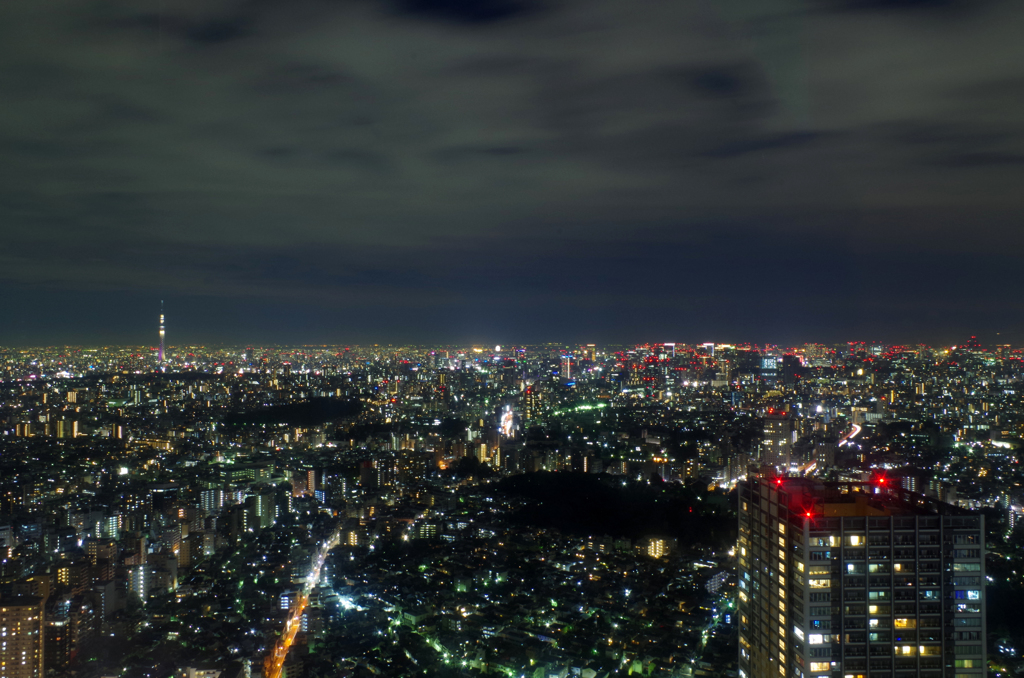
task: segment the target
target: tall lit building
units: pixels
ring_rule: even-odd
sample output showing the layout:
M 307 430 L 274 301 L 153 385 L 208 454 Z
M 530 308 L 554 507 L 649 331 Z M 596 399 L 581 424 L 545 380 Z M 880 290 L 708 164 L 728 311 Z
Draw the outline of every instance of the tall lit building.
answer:
M 883 478 L 871 483 L 825 483 L 812 479 L 755 478 L 739 485 L 739 674 L 741 678 L 914 678 L 982 678 L 985 674 L 984 517 L 909 491 Z
M 43 598 L 27 596 L 18 596 L 0 600 L 0 678 L 41 678 L 45 675 L 44 666 L 44 617 Z
M 152 566 L 145 564 L 140 564 L 129 569 L 127 582 L 128 586 L 128 593 L 135 596 L 144 603 L 148 599 L 150 590 L 153 588 L 153 581 Z
M 796 432 L 789 417 L 785 413 L 769 410 L 765 417 L 762 443 L 761 448 L 761 464 L 788 471 L 790 465 L 793 445 L 796 439 Z

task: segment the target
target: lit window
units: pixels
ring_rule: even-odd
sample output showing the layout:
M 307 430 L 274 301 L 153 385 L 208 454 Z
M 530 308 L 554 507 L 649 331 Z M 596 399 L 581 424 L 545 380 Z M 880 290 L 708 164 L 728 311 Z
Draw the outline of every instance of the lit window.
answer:
M 808 634 L 808 643 L 811 645 L 820 645 L 826 643 L 824 634 Z
M 858 546 L 862 545 L 863 541 L 863 537 L 859 535 L 848 535 L 848 544 L 851 546 Z
M 826 672 L 831 670 L 831 666 L 830 662 L 810 662 L 810 672 Z

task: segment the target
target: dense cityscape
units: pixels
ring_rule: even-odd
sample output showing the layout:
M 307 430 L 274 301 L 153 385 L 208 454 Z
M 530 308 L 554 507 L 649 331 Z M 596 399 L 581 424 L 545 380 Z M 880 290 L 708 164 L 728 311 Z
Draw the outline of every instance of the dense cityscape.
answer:
M 900 524 L 867 544 L 892 549 L 877 559 L 911 559 L 921 579 L 885 585 L 922 591 L 912 618 L 870 619 L 871 638 L 832 635 L 832 649 L 823 664 L 779 656 L 778 676 L 1024 676 L 1024 629 L 1015 616 L 1023 603 L 1024 531 L 1021 526 L 1024 362 L 1021 348 L 968 338 L 959 346 L 693 344 L 456 346 L 162 346 L 157 347 L 0 348 L 0 539 L 1 677 L 289 678 L 339 676 L 503 676 L 529 678 L 626 676 L 761 676 L 749 645 L 758 566 L 748 563 L 758 515 L 747 504 L 773 482 L 771 517 L 786 511 L 778 496 L 831 496 L 822 516 L 898 516 L 915 507 L 914 553 L 900 553 Z M 866 572 L 854 562 L 816 576 L 781 552 L 762 586 L 785 586 L 786 575 L 814 589 L 864 586 L 862 573 L 894 573 L 868 553 Z M 809 628 L 828 628 L 864 610 L 816 610 L 792 598 L 775 606 Z M 948 543 L 979 545 L 941 554 L 950 574 L 941 584 L 922 545 L 946 543 L 926 513 L 941 515 Z M 949 607 L 949 633 L 927 634 L 932 570 L 936 575 L 935 615 L 941 599 L 977 601 Z M 780 550 L 830 545 L 824 518 L 792 541 L 777 520 Z M 916 640 L 899 645 L 900 626 L 923 629 Z M 806 551 L 809 560 L 839 559 L 838 551 Z M 793 632 L 810 645 L 824 642 L 801 628 Z M 886 616 L 891 594 L 878 590 L 867 601 L 886 600 Z M 845 546 L 864 546 L 855 534 Z

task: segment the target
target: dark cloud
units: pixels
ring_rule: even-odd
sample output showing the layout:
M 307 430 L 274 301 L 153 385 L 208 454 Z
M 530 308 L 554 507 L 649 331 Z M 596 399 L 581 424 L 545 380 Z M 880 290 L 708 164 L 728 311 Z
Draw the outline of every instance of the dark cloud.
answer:
M 420 15 L 433 16 L 469 24 L 484 24 L 508 19 L 530 13 L 539 9 L 538 4 L 527 0 L 397 0 L 397 4 L 402 10 Z
M 306 334 L 409 338 L 511 335 L 553 339 L 577 332 L 613 339 L 652 333 L 679 338 L 841 338 L 867 330 L 938 337 L 952 327 L 997 328 L 1019 307 L 1020 283 L 1008 273 L 1024 265 L 1020 188 L 1024 175 L 1024 42 L 1016 35 L 1024 10 L 1019 2 L 897 4 L 783 0 L 640 4 L 617 0 L 561 0 L 548 2 L 167 0 L 154 4 L 124 0 L 8 0 L 0 5 L 0 197 L 2 310 L 20 318 L 0 331 L 0 342 L 114 338 L 128 327 L 106 314 L 53 314 L 65 298 L 104 309 L 165 299 L 180 312 L 179 337 L 304 339 Z
M 985 0 L 834 0 L 834 4 L 849 7 L 863 9 L 915 9 L 919 10 L 932 9 L 955 9 L 959 10 L 975 8 Z

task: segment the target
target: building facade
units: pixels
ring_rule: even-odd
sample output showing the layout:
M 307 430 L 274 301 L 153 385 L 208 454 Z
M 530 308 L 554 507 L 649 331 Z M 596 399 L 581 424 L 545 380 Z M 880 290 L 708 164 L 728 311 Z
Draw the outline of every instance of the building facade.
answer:
M 912 678 L 982 678 L 986 673 L 984 576 L 984 517 L 909 491 L 881 477 L 870 483 L 826 483 L 810 478 L 755 478 L 739 485 L 739 673 L 741 678 Z
M 44 618 L 43 599 L 38 597 L 18 596 L 0 600 L 0 678 L 41 678 L 45 675 L 44 666 Z

